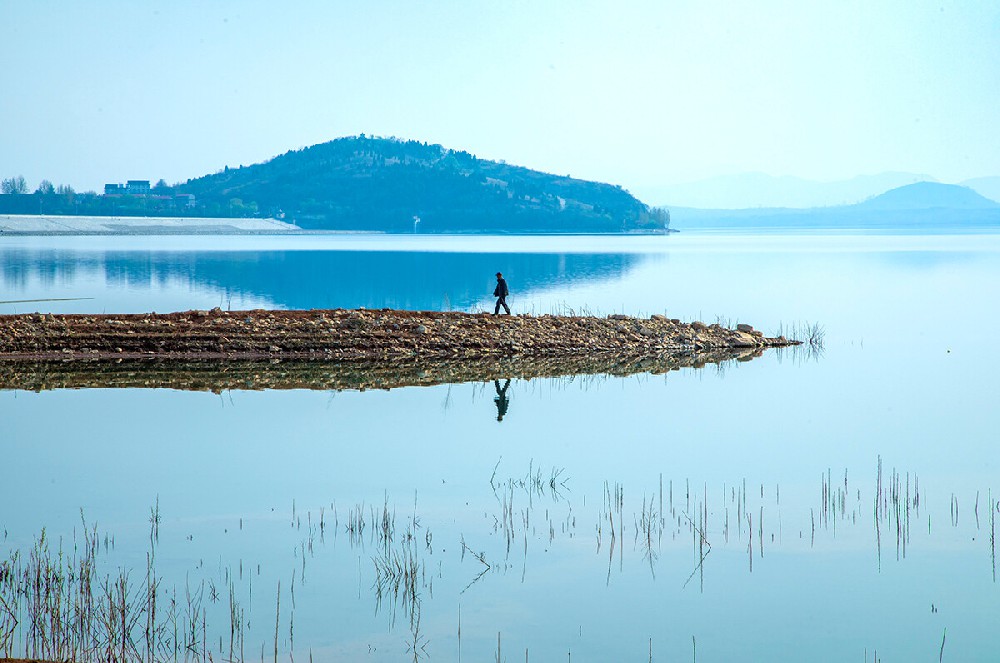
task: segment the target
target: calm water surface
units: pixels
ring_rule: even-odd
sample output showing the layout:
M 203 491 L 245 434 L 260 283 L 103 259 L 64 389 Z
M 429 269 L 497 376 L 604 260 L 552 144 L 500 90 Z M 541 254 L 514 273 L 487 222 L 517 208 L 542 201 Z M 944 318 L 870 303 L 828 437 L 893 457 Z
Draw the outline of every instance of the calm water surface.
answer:
M 207 633 L 198 646 L 218 660 L 229 656 L 230 591 L 246 615 L 245 658 L 274 655 L 276 620 L 279 657 L 321 661 L 490 660 L 502 660 L 874 660 L 939 660 L 974 661 L 997 661 L 1000 589 L 995 580 L 994 536 L 1000 497 L 996 334 L 1000 285 L 1000 234 L 693 234 L 664 237 L 484 237 L 4 238 L 0 241 L 2 300 L 85 298 L 75 301 L 0 304 L 0 312 L 110 312 L 207 308 L 391 307 L 474 310 L 492 306 L 493 272 L 505 272 L 515 312 L 662 313 L 688 320 L 748 322 L 770 334 L 801 322 L 820 323 L 827 333 L 823 355 L 772 351 L 750 362 L 650 376 L 512 381 L 502 422 L 494 383 L 358 392 L 228 392 L 220 394 L 153 390 L 1 392 L 3 477 L 0 483 L 0 560 L 30 549 L 40 532 L 69 550 L 84 518 L 110 538 L 98 561 L 105 574 L 132 567 L 140 580 L 145 573 L 151 509 L 158 501 L 161 518 L 155 559 L 165 588 L 203 590 Z M 410 593 L 398 568 L 417 569 Z

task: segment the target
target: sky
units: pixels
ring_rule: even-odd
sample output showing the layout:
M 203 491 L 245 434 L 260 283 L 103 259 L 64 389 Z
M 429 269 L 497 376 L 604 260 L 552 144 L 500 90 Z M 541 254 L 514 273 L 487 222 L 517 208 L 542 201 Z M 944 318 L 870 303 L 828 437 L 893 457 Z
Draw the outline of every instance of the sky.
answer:
M 888 171 L 926 173 L 945 182 L 1000 174 L 1000 3 L 989 0 L 606 0 L 480 2 L 476 0 L 276 2 L 110 1 L 0 0 L 0 178 L 23 174 L 32 190 L 42 178 L 83 191 L 130 179 L 181 181 L 233 166 L 254 164 L 290 150 L 358 133 L 421 140 L 544 171 L 619 184 L 637 194 L 662 185 L 746 172 L 829 181 Z

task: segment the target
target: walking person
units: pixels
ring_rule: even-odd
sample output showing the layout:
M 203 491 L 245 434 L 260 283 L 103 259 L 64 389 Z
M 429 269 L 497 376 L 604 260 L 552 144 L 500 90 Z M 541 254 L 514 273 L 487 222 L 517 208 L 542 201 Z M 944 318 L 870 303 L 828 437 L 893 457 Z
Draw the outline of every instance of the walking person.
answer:
M 508 315 L 512 314 L 506 302 L 506 297 L 508 296 L 509 292 L 507 284 L 501 272 L 496 273 L 497 284 L 493 294 L 498 298 L 495 308 L 494 315 L 498 315 L 501 307 L 502 306 Z

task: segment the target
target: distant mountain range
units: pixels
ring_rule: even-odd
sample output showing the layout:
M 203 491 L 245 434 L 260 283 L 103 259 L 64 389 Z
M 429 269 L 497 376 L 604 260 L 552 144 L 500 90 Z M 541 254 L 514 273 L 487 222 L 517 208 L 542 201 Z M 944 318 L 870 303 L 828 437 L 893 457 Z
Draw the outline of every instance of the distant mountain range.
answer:
M 232 169 L 187 181 L 174 187 L 176 193 L 193 194 L 202 206 L 251 208 L 264 216 L 275 216 L 309 229 L 445 232 L 600 232 L 663 231 L 669 218 L 663 210 L 652 210 L 620 187 L 549 174 L 476 157 L 470 153 L 414 141 L 360 136 L 336 140 L 289 152 L 264 163 Z
M 815 227 L 836 228 L 869 227 L 889 228 L 896 227 L 1000 226 L 1000 203 L 985 197 L 969 187 L 925 181 L 897 187 L 856 204 L 805 209 L 789 208 L 705 209 L 672 207 L 671 212 L 675 227 L 681 230 L 685 228 Z
M 920 182 L 936 182 L 935 178 L 925 174 L 898 172 L 888 172 L 875 175 L 865 175 L 841 181 L 823 182 L 788 176 L 778 177 L 757 173 L 721 176 L 687 183 L 642 188 L 637 191 L 647 201 L 670 208 L 680 207 L 708 209 L 795 208 L 804 209 L 818 207 L 841 206 L 861 202 L 891 189 Z M 993 200 L 1000 200 L 1000 177 L 983 177 L 959 183 Z
M 969 187 L 924 181 L 896 188 L 857 204 L 856 209 L 889 211 L 946 209 L 951 210 L 991 210 L 1000 208 L 1000 204 L 981 195 Z

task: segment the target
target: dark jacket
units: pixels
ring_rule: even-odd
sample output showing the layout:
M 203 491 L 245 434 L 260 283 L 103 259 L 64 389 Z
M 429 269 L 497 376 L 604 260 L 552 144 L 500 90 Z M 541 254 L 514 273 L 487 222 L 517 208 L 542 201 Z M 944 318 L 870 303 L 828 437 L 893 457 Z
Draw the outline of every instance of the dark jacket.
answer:
M 493 295 L 497 297 L 503 298 L 507 297 L 509 293 L 506 281 L 502 277 L 498 279 L 497 285 L 494 291 Z

